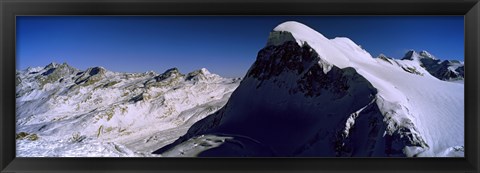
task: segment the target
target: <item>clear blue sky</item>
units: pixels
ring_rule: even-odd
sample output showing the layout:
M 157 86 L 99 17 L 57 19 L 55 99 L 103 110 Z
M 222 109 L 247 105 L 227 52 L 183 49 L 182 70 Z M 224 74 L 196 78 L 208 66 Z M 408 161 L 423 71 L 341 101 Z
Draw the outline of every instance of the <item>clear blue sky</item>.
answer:
M 183 74 L 204 67 L 215 73 L 228 77 L 242 77 L 255 60 L 258 51 L 265 46 L 269 32 L 281 22 L 293 20 L 303 23 L 318 31 L 328 38 L 340 37 L 348 37 L 371 53 L 374 57 L 381 53 L 396 58 L 401 58 L 408 49 L 426 50 L 441 59 L 464 59 L 464 16 L 242 16 L 137 16 L 17 16 L 17 69 L 24 69 L 28 67 L 44 66 L 51 62 L 63 63 L 64 62 L 83 70 L 89 67 L 102 66 L 112 71 L 125 72 L 144 72 L 152 70 L 160 73 L 171 67 L 178 67 Z

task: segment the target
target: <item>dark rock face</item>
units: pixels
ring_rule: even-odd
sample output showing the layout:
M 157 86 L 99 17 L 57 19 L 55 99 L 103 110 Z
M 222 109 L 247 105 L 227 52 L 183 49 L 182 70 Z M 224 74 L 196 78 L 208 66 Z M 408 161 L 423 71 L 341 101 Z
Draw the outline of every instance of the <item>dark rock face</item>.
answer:
M 462 67 L 459 67 L 455 70 L 459 73 L 460 77 L 461 75 L 463 79 L 464 75 L 464 66 L 460 66 Z
M 380 58 L 380 59 L 385 61 L 393 65 L 392 60 L 393 62 L 393 59 L 389 57 L 385 56 L 387 55 L 381 54 L 376 58 Z
M 22 82 L 21 78 L 17 75 L 15 81 L 15 85 L 17 86 Z
M 159 82 L 171 77 L 175 75 L 182 75 L 177 68 L 173 68 L 166 70 L 164 73 L 160 75 L 155 77 L 156 82 Z
M 106 72 L 105 71 L 105 70 L 99 67 L 94 67 L 90 69 L 89 74 L 91 76 L 97 75 L 98 74 Z
M 285 42 L 290 41 L 295 41 L 295 39 L 291 33 L 286 31 L 277 31 L 273 32 L 270 32 L 268 41 L 266 46 L 276 46 L 281 45 Z
M 43 73 L 42 74 L 43 76 L 47 76 L 52 73 L 57 69 L 55 68 L 50 68 L 50 69 Z
M 300 46 L 295 41 L 287 41 L 280 45 L 270 45 L 259 51 L 257 58 L 244 79 L 232 95 L 226 105 L 218 111 L 195 123 L 186 134 L 172 143 L 152 153 L 161 154 L 190 139 L 201 135 L 214 134 L 227 134 L 227 136 L 243 136 L 260 142 L 244 148 L 269 148 L 271 156 L 300 156 L 304 157 L 335 156 L 404 156 L 401 149 L 407 146 L 416 145 L 408 140 L 408 136 L 393 134 L 384 134 L 387 125 L 383 120 L 383 116 L 375 102 L 377 91 L 368 80 L 359 74 L 352 68 L 341 69 L 334 66 L 325 73 L 317 53 L 307 44 Z M 238 153 L 238 149 L 229 144 L 219 146 L 215 151 L 207 150 L 198 156 L 244 156 L 265 156 L 264 153 L 255 154 L 250 151 Z M 355 125 L 347 125 L 352 119 Z
M 134 97 L 129 100 L 130 103 L 135 103 L 143 100 L 144 99 L 143 94 L 143 93 L 140 94 Z
M 259 52 L 257 60 L 247 74 L 247 77 L 251 77 L 261 81 L 276 77 L 283 73 L 293 73 L 294 75 L 301 76 L 296 82 L 297 86 L 289 89 L 290 94 L 298 92 L 302 92 L 307 96 L 311 97 L 320 95 L 322 90 L 331 90 L 335 93 L 342 93 L 348 89 L 347 78 L 346 74 L 354 74 L 356 79 L 361 76 L 352 68 L 340 69 L 334 66 L 329 73 L 325 74 L 322 67 L 318 65 L 319 57 L 317 53 L 307 44 L 300 48 L 295 41 L 287 41 L 283 45 L 275 46 L 270 46 L 263 49 Z M 283 82 L 276 80 L 274 82 L 281 86 Z M 262 86 L 260 82 L 257 88 Z
M 464 65 L 458 65 L 461 66 L 453 70 L 448 67 L 450 67 L 453 65 L 454 65 L 451 61 L 447 60 L 444 61 L 438 64 L 429 66 L 427 65 L 424 66 L 427 71 L 434 76 L 441 80 L 448 80 L 463 79 L 464 77 Z
M 261 80 L 267 79 L 279 75 L 283 72 L 290 71 L 294 71 L 298 74 L 303 73 L 305 69 L 312 65 L 312 63 L 317 57 L 318 59 L 318 54 L 314 51 L 310 51 L 311 48 L 307 45 L 300 48 L 296 42 L 292 41 L 289 41 L 279 46 L 269 46 L 259 51 L 257 59 L 252 67 L 249 71 L 246 76 L 255 78 Z
M 79 85 L 82 84 L 89 85 L 94 83 L 98 81 L 103 77 L 106 72 L 107 71 L 103 68 L 101 67 L 91 67 L 93 68 L 88 68 L 86 71 L 77 73 L 77 77 L 78 76 L 75 80 L 75 84 Z
M 199 82 L 198 81 L 206 79 L 205 72 L 200 69 L 201 70 L 196 70 L 187 74 L 185 78 L 186 81 L 195 81 Z
M 413 60 L 414 53 L 415 55 L 416 53 L 416 52 L 411 50 L 407 52 L 401 60 Z

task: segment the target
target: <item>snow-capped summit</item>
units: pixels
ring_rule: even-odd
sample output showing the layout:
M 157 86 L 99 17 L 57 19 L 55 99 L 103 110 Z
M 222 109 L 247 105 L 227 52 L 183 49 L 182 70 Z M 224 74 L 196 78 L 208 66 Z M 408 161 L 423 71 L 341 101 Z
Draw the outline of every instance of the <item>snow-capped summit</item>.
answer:
M 273 29 L 273 31 L 286 31 L 292 33 L 296 40 L 305 40 L 303 41 L 309 40 L 308 37 L 309 36 L 316 36 L 318 40 L 319 39 L 328 39 L 322 35 L 311 28 L 301 23 L 294 21 L 286 21 L 288 22 L 283 22 Z
M 437 59 L 437 58 L 428 52 L 424 50 L 423 50 L 419 53 L 421 57 L 428 58 L 435 60 Z
M 434 56 L 428 52 L 424 50 L 417 54 L 414 50 L 409 50 L 405 55 L 399 62 L 397 59 L 396 63 L 400 66 L 405 66 L 405 64 L 414 64 L 424 69 L 431 75 L 441 80 L 450 81 L 462 81 L 464 78 L 464 63 L 457 60 L 443 60 L 438 59 Z
M 418 60 L 420 56 L 415 50 L 410 50 L 406 52 L 403 58 L 400 59 L 404 60 Z
M 211 74 L 206 68 L 202 68 L 199 70 L 203 73 L 202 74 L 206 75 L 210 75 Z
M 154 152 L 167 156 L 357 156 L 463 156 L 464 136 L 464 105 L 463 84 L 441 81 L 431 75 L 417 63 L 409 60 L 395 60 L 388 58 L 374 58 L 367 52 L 348 38 L 327 39 L 321 34 L 301 23 L 290 21 L 281 24 L 274 28 L 267 41 L 267 46 L 260 50 L 256 59 L 238 88 L 234 91 L 227 104 L 221 109 L 194 124 L 186 134 L 173 143 Z M 410 57 L 417 60 L 420 55 L 412 50 Z
M 56 68 L 58 65 L 57 63 L 53 62 L 51 63 L 47 65 L 46 65 L 44 69 Z
M 24 70 L 27 71 L 29 73 L 37 73 L 42 70 L 46 68 L 47 67 L 43 67 L 39 66 L 37 67 L 29 67 L 26 69 Z M 18 69 L 17 71 L 19 71 Z
M 172 68 L 168 69 L 163 73 L 155 77 L 156 81 L 158 82 L 164 80 L 168 78 L 177 78 L 183 76 L 178 69 L 178 68 L 174 67 L 176 68 Z
M 406 53 L 402 59 L 403 60 L 413 60 L 418 61 L 422 59 L 438 60 L 437 59 L 437 58 L 428 52 L 424 50 L 420 51 L 420 53 L 418 53 L 414 50 L 410 50 L 406 52 Z
M 207 80 L 212 80 L 212 81 L 220 79 L 221 77 L 215 74 L 210 73 L 210 71 L 205 68 L 201 68 L 201 69 L 191 72 L 186 75 L 186 80 L 192 81 L 199 82 Z

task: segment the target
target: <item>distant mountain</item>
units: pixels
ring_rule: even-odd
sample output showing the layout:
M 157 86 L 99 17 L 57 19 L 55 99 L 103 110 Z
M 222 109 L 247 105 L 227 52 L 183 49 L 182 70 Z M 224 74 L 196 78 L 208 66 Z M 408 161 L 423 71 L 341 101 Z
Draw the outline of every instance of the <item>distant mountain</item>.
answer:
M 464 81 L 464 62 L 456 60 L 440 60 L 435 57 L 428 52 L 423 50 L 419 53 L 413 50 L 407 51 L 404 57 L 400 59 L 395 59 L 382 54 L 380 54 L 377 58 L 385 61 L 390 63 L 394 63 L 397 65 L 402 67 L 405 71 L 422 75 L 424 74 L 411 68 L 409 68 L 408 64 L 412 65 L 412 63 L 421 67 L 426 70 L 426 72 L 435 77 L 441 80 L 448 81 Z
M 418 53 L 412 50 L 409 50 L 401 60 L 404 60 L 416 61 L 432 75 L 436 77 L 441 80 L 464 80 L 464 62 L 456 60 L 444 60 L 442 61 L 436 58 L 432 55 L 426 51 L 422 51 Z
M 418 54 L 411 52 L 402 61 L 382 56 L 376 59 L 348 38 L 327 39 L 321 34 L 298 22 L 285 22 L 276 27 L 271 33 L 265 47 L 259 51 L 257 58 L 238 87 L 233 93 L 224 107 L 194 124 L 187 133 L 172 143 L 152 153 L 164 156 L 268 156 L 320 157 L 339 156 L 383 157 L 388 156 L 412 157 L 445 156 L 464 156 L 464 84 L 442 81 L 430 75 L 430 71 L 446 74 L 441 70 L 433 70 L 435 58 L 426 52 Z
M 139 73 L 120 73 L 109 71 L 102 67 L 92 67 L 85 70 L 80 70 L 65 63 L 61 64 L 52 63 L 44 67 L 29 68 L 25 70 L 17 71 L 16 84 L 16 94 L 17 156 L 78 156 L 151 156 L 149 153 L 179 137 L 196 121 L 214 112 L 223 106 L 234 89 L 238 86 L 240 79 L 223 78 L 204 69 L 197 70 L 187 74 L 181 74 L 177 68 L 170 69 L 161 74 L 153 72 Z M 35 139 L 34 141 L 25 139 Z

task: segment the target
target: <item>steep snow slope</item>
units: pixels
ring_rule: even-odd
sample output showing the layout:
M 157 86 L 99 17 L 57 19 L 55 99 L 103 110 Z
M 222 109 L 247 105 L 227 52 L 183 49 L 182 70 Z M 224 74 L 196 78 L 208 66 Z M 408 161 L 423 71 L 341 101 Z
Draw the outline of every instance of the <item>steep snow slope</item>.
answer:
M 223 78 L 204 69 L 199 70 L 183 75 L 176 68 L 170 69 L 161 75 L 154 72 L 138 73 L 118 73 L 109 71 L 101 67 L 95 67 L 82 71 L 65 64 L 52 63 L 44 67 L 30 68 L 17 72 L 16 108 L 17 112 L 17 156 L 23 157 L 36 156 L 108 156 L 151 156 L 150 152 L 157 148 L 162 146 L 184 134 L 191 124 L 221 108 L 239 83 L 239 79 L 233 79 Z
M 276 27 L 270 35 L 266 47 L 259 52 L 257 59 L 238 88 L 234 92 L 225 106 L 220 110 L 194 124 L 186 134 L 173 143 L 153 153 L 178 156 L 410 156 L 463 156 L 464 134 L 464 84 L 443 81 L 434 77 L 416 61 L 392 61 L 386 58 L 374 58 L 348 38 L 327 39 L 323 35 L 304 25 L 296 22 L 285 22 Z M 217 141 L 214 146 L 211 142 L 204 146 L 205 141 Z

